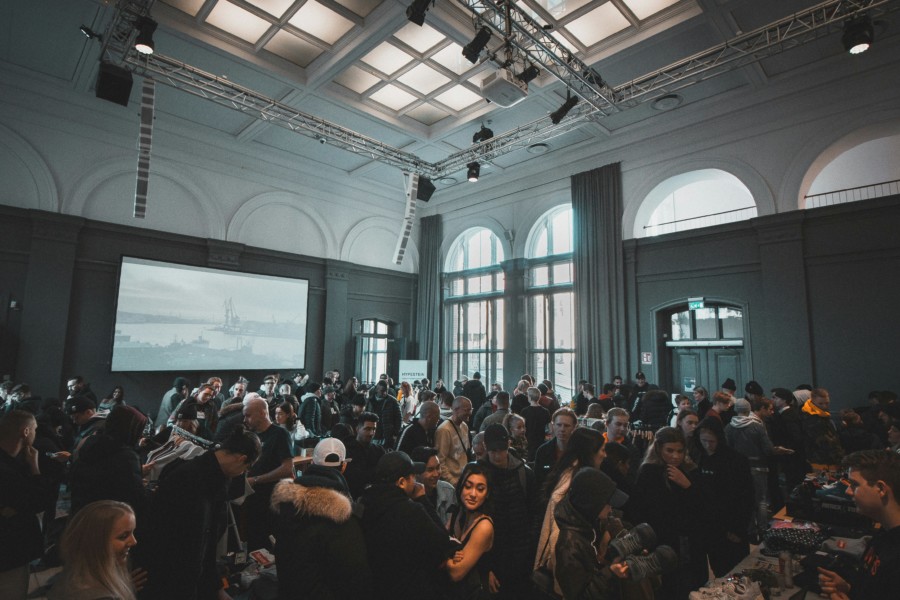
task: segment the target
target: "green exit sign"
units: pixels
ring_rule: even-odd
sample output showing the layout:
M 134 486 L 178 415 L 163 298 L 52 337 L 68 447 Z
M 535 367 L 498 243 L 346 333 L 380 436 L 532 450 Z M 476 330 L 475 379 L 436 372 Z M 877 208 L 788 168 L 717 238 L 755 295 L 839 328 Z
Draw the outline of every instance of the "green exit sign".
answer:
M 704 298 L 689 298 L 688 301 L 689 310 L 696 310 L 704 308 Z

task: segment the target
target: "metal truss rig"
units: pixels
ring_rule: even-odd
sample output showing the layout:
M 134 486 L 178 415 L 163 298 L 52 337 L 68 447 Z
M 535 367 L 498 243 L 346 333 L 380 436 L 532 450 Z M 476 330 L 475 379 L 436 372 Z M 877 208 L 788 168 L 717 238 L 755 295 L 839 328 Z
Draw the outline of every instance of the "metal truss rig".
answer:
M 454 0 L 461 6 L 472 13 L 477 22 L 488 26 L 496 31 L 510 44 L 525 54 L 531 62 L 551 73 L 572 91 L 591 105 L 595 111 L 605 116 L 618 111 L 616 94 L 591 67 L 585 64 L 546 31 L 538 22 L 510 0 Z
M 862 14 L 867 14 L 872 18 L 900 9 L 899 0 L 830 0 L 737 37 L 733 39 L 616 87 L 615 95 L 621 108 L 630 108 L 711 78 L 756 62 L 833 33 L 846 21 Z
M 433 179 L 454 173 L 474 161 L 486 161 L 560 135 L 578 127 L 588 120 L 600 120 L 612 112 L 633 107 L 668 93 L 764 59 L 832 32 L 831 27 L 863 13 L 875 16 L 900 9 L 900 0 L 830 0 L 614 88 L 609 88 L 595 72 L 563 48 L 532 19 L 514 6 L 510 6 L 508 21 L 488 21 L 500 14 L 505 20 L 505 10 L 491 0 L 456 0 L 495 28 L 509 24 L 511 42 L 532 60 L 552 73 L 587 102 L 578 104 L 562 122 L 554 125 L 548 116 L 531 122 L 431 163 L 409 153 L 303 112 L 222 78 L 157 53 L 147 56 L 138 54 L 132 47 L 135 36 L 134 21 L 141 16 L 147 16 L 155 0 L 120 0 L 116 12 L 104 38 L 103 57 L 143 76 L 154 77 L 160 82 L 280 127 L 315 138 L 324 138 L 334 146 L 398 168 L 407 173 L 418 173 Z

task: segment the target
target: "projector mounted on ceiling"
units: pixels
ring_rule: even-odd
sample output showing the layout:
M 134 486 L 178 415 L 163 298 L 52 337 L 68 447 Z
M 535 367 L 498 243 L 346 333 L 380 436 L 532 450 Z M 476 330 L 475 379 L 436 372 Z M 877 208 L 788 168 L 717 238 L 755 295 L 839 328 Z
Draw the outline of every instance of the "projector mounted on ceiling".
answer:
M 488 76 L 482 81 L 481 88 L 481 92 L 483 97 L 497 105 L 505 108 L 513 106 L 525 98 L 528 93 L 528 88 L 527 84 L 519 80 L 507 68 L 501 68 L 494 73 Z

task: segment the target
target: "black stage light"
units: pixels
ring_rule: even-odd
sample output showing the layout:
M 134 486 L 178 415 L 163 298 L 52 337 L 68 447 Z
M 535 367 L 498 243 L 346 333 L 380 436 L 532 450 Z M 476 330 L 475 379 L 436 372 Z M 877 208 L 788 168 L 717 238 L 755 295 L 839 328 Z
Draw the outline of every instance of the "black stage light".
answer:
M 406 8 L 406 15 L 408 20 L 420 26 L 424 25 L 425 15 L 432 0 L 415 0 Z
M 462 53 L 467 60 L 472 63 L 476 63 L 481 52 L 486 47 L 491 35 L 490 29 L 485 26 L 482 26 L 472 41 L 464 47 Z
M 473 144 L 481 143 L 490 139 L 494 136 L 493 131 L 482 124 L 481 129 L 473 135 Z
M 859 54 L 868 50 L 874 40 L 874 29 L 871 21 L 869 17 L 865 15 L 856 19 L 845 21 L 844 30 L 842 37 L 842 41 L 846 50 L 851 54 Z
M 578 96 L 567 95 L 567 98 L 563 105 L 550 115 L 553 124 L 559 124 L 577 103 L 579 99 Z
M 468 172 L 467 170 L 467 178 L 469 182 L 477 182 L 480 174 L 480 164 L 477 162 L 467 163 Z
M 538 76 L 540 72 L 537 66 L 533 65 L 529 65 L 528 67 L 516 76 L 519 80 L 526 84 L 527 84 Z
M 153 54 L 154 50 L 154 43 L 152 37 L 157 27 L 157 23 L 148 17 L 139 17 L 135 22 L 135 26 L 138 30 L 138 35 L 135 41 L 134 47 L 139 53 L 147 55 Z

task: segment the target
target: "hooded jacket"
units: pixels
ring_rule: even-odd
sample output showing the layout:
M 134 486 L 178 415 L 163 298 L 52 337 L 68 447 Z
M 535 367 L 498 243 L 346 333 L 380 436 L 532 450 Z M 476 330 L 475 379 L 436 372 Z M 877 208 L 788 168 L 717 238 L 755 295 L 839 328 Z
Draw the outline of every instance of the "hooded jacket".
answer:
M 368 597 L 371 589 L 372 579 L 366 555 L 364 538 L 359 520 L 353 513 L 353 506 L 348 495 L 346 483 L 336 469 L 311 464 L 295 481 L 283 480 L 276 485 L 272 495 L 272 507 L 278 521 L 275 550 L 279 595 L 282 600 L 297 598 L 315 598 L 319 600 L 353 600 Z
M 819 408 L 813 404 L 811 400 L 806 400 L 801 409 L 801 423 L 804 435 L 804 446 L 807 460 L 811 463 L 830 465 L 839 465 L 844 453 L 834 424 L 831 419 L 830 413 Z
M 554 515 L 559 532 L 555 548 L 556 559 L 554 573 L 554 577 L 561 589 L 566 600 L 590 600 L 608 597 L 609 583 L 612 575 L 608 568 L 602 568 L 597 560 L 597 550 L 593 545 L 596 535 L 591 523 L 571 505 L 567 496 L 555 506 Z
M 140 458 L 134 449 L 115 440 L 103 433 L 87 438 L 70 470 L 71 507 L 73 515 L 79 510 L 91 502 L 98 500 L 115 500 L 125 502 L 132 506 L 140 519 L 146 496 L 143 485 Z
M 759 417 L 753 413 L 749 415 L 735 415 L 724 430 L 726 440 L 729 446 L 748 458 L 751 467 L 766 467 L 768 457 L 774 453 L 774 447 L 769 437 L 765 426 Z

